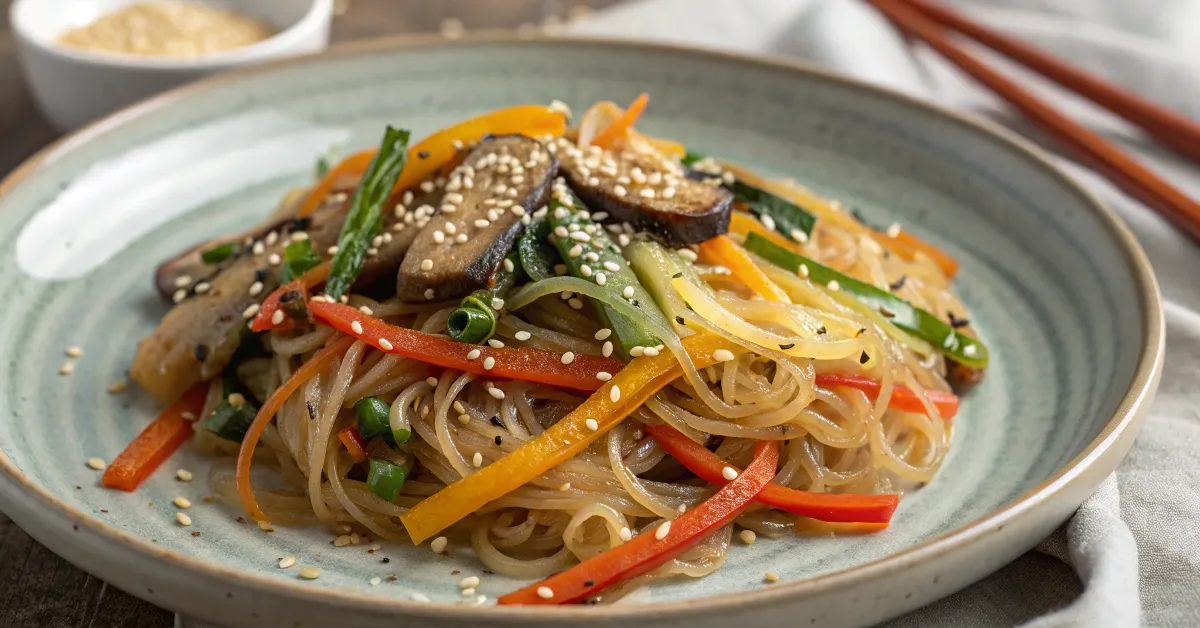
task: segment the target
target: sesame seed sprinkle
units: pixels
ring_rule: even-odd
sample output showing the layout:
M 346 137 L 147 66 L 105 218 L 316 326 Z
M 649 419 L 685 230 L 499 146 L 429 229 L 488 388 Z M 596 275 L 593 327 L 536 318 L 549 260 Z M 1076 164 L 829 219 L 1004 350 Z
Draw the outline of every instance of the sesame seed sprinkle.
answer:
M 379 347 L 386 351 L 392 351 L 393 347 L 392 343 L 385 338 L 379 338 L 378 343 Z
M 377 586 L 382 583 L 382 579 L 379 577 L 374 577 L 369 580 L 369 584 L 372 586 Z
M 515 333 L 514 336 L 515 339 L 521 341 L 528 341 L 531 337 L 531 333 L 527 331 L 522 330 Z
M 598 431 L 599 427 L 598 422 L 593 418 L 588 418 L 585 422 L 586 427 L 592 432 Z
M 438 384 L 438 379 L 435 377 L 430 376 L 425 379 L 426 383 L 432 387 L 436 387 Z
M 596 374 L 596 378 L 601 381 L 609 381 L 612 377 L 611 373 L 605 371 L 601 371 Z
M 280 569 L 286 569 L 294 566 L 296 562 L 296 558 L 293 556 L 287 556 L 280 559 L 278 565 Z
M 609 398 L 611 402 L 616 403 L 620 400 L 621 394 L 620 387 L 614 384 L 610 390 Z
M 448 539 L 444 536 L 440 536 L 431 541 L 430 546 L 431 550 L 439 554 L 444 553 L 448 544 Z
M 478 349 L 473 349 L 467 353 L 467 359 L 472 360 L 479 358 L 482 352 Z
M 189 516 L 182 512 L 178 512 L 175 517 L 178 524 L 185 527 L 192 525 L 192 520 Z
M 719 362 L 726 362 L 731 361 L 735 358 L 734 354 L 730 351 L 726 349 L 720 349 L 713 352 L 713 359 Z
M 495 363 L 495 357 L 489 356 L 484 359 L 483 363 L 485 370 L 490 370 L 494 367 Z
M 211 289 L 211 284 L 207 282 L 200 282 L 195 285 L 193 289 L 196 294 L 203 294 L 207 292 Z
M 574 362 L 575 358 L 575 353 L 568 351 L 563 353 L 561 357 L 561 361 L 564 365 L 568 365 Z
M 191 285 L 194 279 L 189 275 L 184 274 L 180 276 L 175 279 L 174 284 L 174 288 L 185 288 Z
M 59 375 L 69 375 L 74 373 L 75 367 L 74 363 L 70 362 L 67 362 L 60 366 L 59 371 Z
M 483 460 L 482 454 L 479 452 L 475 452 L 472 459 L 472 463 L 474 467 L 479 468 L 482 466 Z
M 739 533 L 739 537 L 744 544 L 749 545 L 753 544 L 756 540 L 756 534 L 751 530 L 743 530 Z
M 490 347 L 498 349 L 505 347 L 504 343 L 498 339 L 492 338 L 487 341 Z
M 425 289 L 424 295 L 427 300 L 433 300 L 435 297 L 435 291 L 431 288 Z
M 613 343 L 610 341 L 605 341 L 602 347 L 602 353 L 603 357 L 610 357 L 613 351 L 614 347 Z
M 659 525 L 656 529 L 655 534 L 655 539 L 660 540 L 666 538 L 670 531 L 671 525 L 671 521 L 668 520 Z
M 421 270 L 425 271 L 429 271 L 433 269 L 434 264 L 431 259 L 424 259 L 420 264 Z
M 103 470 L 106 465 L 105 461 L 103 459 L 92 457 L 94 458 L 89 458 L 86 462 L 87 466 L 94 470 Z
M 190 482 L 193 478 L 193 474 L 189 470 L 183 469 L 179 469 L 176 474 L 176 478 L 180 481 L 186 482 Z
M 886 230 L 886 235 L 890 238 L 895 238 L 899 236 L 902 228 L 899 224 L 894 222 Z
M 178 496 L 173 500 L 173 504 L 177 507 L 183 509 L 187 509 L 191 507 L 191 503 L 186 497 Z
M 632 532 L 629 527 L 623 527 L 618 534 L 619 538 L 624 542 L 630 541 L 633 537 Z
M 538 596 L 543 599 L 551 599 L 554 597 L 554 593 L 552 589 L 548 587 L 544 586 L 540 586 L 537 590 Z
M 728 466 L 722 467 L 722 476 L 727 480 L 732 481 L 738 477 L 738 471 L 732 467 Z
M 492 299 L 490 304 L 492 308 L 498 311 L 503 310 L 505 303 L 503 299 L 497 297 Z
M 503 390 L 497 387 L 493 387 L 487 390 L 494 399 L 501 400 L 505 398 L 505 394 Z
M 607 276 L 603 273 L 597 273 L 595 277 L 595 282 L 596 280 L 597 285 L 602 286 L 606 285 L 607 281 Z
M 297 572 L 300 577 L 309 580 L 314 580 L 320 577 L 321 573 L 319 569 L 314 567 L 304 567 Z

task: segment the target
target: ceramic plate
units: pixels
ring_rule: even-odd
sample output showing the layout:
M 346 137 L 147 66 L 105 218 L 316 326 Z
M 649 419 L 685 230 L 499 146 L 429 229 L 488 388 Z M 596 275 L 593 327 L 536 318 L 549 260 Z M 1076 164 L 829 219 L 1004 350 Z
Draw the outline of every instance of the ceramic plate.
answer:
M 1158 378 L 1164 329 L 1156 285 L 1142 252 L 1119 220 L 1025 143 L 984 124 L 810 68 L 679 48 L 604 41 L 487 40 L 377 44 L 212 79 L 122 112 L 45 150 L 0 186 L 0 293 L 7 297 L 0 337 L 0 493 L 4 510 L 34 537 L 81 567 L 152 603 L 226 625 L 465 626 L 723 626 L 749 618 L 758 626 L 862 624 L 893 616 L 965 587 L 1037 543 L 1064 520 L 1126 453 Z M 123 376 L 137 342 L 166 311 L 150 285 L 155 262 L 200 239 L 250 225 L 265 215 L 285 190 L 308 181 L 315 157 L 333 143 L 351 149 L 374 144 L 386 123 L 412 128 L 418 136 L 468 116 L 505 105 L 563 99 L 579 111 L 596 99 L 627 101 L 643 90 L 653 95 L 643 128 L 712 154 L 796 179 L 859 210 L 870 224 L 897 223 L 945 248 L 963 264 L 956 283 L 993 355 L 986 382 L 968 397 L 956 424 L 951 455 L 932 483 L 905 498 L 890 529 L 870 536 L 776 539 L 734 548 L 727 564 L 710 577 L 654 585 L 616 606 L 539 609 L 472 607 L 459 602 L 457 582 L 483 569 L 460 540 L 446 557 L 399 543 L 369 554 L 364 546 L 333 547 L 322 529 L 282 529 L 269 534 L 239 521 L 237 509 L 205 500 L 208 460 L 184 450 L 133 495 L 103 490 L 85 459 L 113 457 L 159 410 L 144 393 L 106 391 Z M 319 581 L 304 581 L 276 564 L 287 554 L 323 571 Z M 492 599 L 522 583 L 486 574 L 479 592 Z M 192 527 L 177 526 L 172 498 L 190 498 Z M 59 375 L 69 344 L 84 348 L 71 376 Z M 175 479 L 180 467 L 196 474 L 191 484 Z M 780 584 L 763 584 L 767 570 L 781 575 Z M 425 593 L 434 603 L 412 602 L 413 593 Z

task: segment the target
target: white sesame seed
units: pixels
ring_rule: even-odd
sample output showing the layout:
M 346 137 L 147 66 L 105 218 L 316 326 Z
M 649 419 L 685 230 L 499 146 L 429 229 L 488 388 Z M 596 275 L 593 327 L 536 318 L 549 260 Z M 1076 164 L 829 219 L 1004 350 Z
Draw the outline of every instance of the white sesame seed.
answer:
M 180 303 L 186 299 L 188 295 L 187 289 L 180 289 L 174 292 L 172 299 L 175 304 Z
M 726 362 L 734 360 L 735 358 L 734 354 L 730 351 L 725 349 L 719 349 L 713 352 L 713 359 L 718 362 Z
M 485 370 L 489 370 L 493 368 L 495 364 L 495 359 L 496 358 L 489 356 L 484 359 L 483 363 Z
M 473 224 L 477 228 L 482 229 L 488 227 L 491 223 L 485 219 L 476 219 Z
M 351 543 L 351 539 L 349 535 L 340 535 L 334 539 L 333 545 L 336 547 L 345 547 Z
M 382 583 L 382 579 L 379 577 L 374 577 L 369 580 L 369 584 L 372 586 L 377 586 Z
M 759 218 L 761 222 L 767 229 L 774 230 L 776 229 L 776 224 L 774 220 L 769 214 L 762 213 Z
M 602 353 L 603 357 L 610 357 L 614 349 L 614 344 L 610 341 L 606 341 L 602 347 Z
M 284 319 L 284 312 L 281 310 L 276 310 L 273 314 L 271 320 L 272 325 L 276 325 L 277 326 L 283 323 Z
M 184 526 L 189 526 L 193 523 L 190 517 L 184 513 L 178 512 L 175 517 L 179 525 Z
M 622 197 L 626 196 L 627 192 L 626 188 L 623 186 L 618 184 L 613 187 L 613 194 L 618 197 Z
M 490 305 L 494 309 L 498 311 L 503 310 L 505 303 L 504 299 L 498 298 L 493 298 Z
M 559 486 L 558 489 L 561 492 L 565 492 L 570 490 L 572 486 L 570 482 L 565 482 Z
M 568 252 L 568 256 L 572 258 L 579 257 L 583 253 L 582 246 L 576 243 Z
M 654 347 L 646 347 L 643 351 L 643 355 L 653 357 L 658 355 L 659 353 L 658 349 Z
M 588 418 L 585 422 L 586 428 L 593 432 L 598 431 L 599 427 L 598 422 L 592 418 Z
M 548 587 L 544 586 L 540 586 L 537 590 L 538 596 L 543 599 L 550 599 L 554 597 L 554 593 L 552 589 Z
M 498 339 L 492 338 L 487 341 L 490 347 L 498 349 L 505 347 L 504 343 Z
M 582 301 L 577 298 L 569 298 L 568 301 L 568 305 L 572 308 L 577 310 L 582 309 L 583 305 Z
M 601 381 L 608 381 L 612 379 L 612 374 L 605 371 L 601 371 L 596 374 L 596 378 Z
M 378 343 L 379 347 L 386 351 L 390 351 L 393 349 L 393 345 L 385 338 L 379 338 Z
M 476 588 L 480 585 L 481 581 L 479 577 L 475 576 L 469 576 L 462 579 L 459 584 L 460 589 L 472 588 Z
M 503 261 L 503 267 L 506 272 L 514 272 L 515 267 L 511 259 L 505 258 Z
M 635 293 L 633 286 L 626 286 L 622 292 L 622 296 L 627 299 L 631 299 Z
M 806 264 L 801 264 L 798 269 L 798 273 L 800 277 L 805 278 L 809 278 L 809 270 Z
M 969 344 L 963 348 L 963 354 L 968 357 L 974 357 L 977 352 L 977 345 L 973 344 Z
M 425 271 L 429 271 L 433 269 L 434 264 L 431 259 L 426 259 L 421 262 L 420 266 L 421 270 Z
M 174 288 L 185 288 L 191 285 L 193 278 L 189 275 L 184 274 L 180 276 L 175 279 L 174 284 Z
M 665 199 L 673 199 L 676 194 L 676 188 L 671 186 L 667 186 L 662 191 L 662 197 Z
M 753 544 L 756 540 L 756 534 L 751 530 L 742 530 L 739 534 L 740 539 L 744 544 L 749 545 Z
M 655 192 L 653 188 L 643 188 L 639 191 L 639 195 L 643 198 L 651 199 L 655 198 Z
M 613 272 L 617 272 L 620 270 L 620 266 L 616 263 L 611 261 L 606 261 L 602 264 L 608 271 Z
M 296 562 L 296 558 L 292 556 L 287 556 L 280 559 L 278 565 L 280 569 L 286 569 L 292 567 Z
M 427 603 L 431 602 L 431 600 L 427 595 L 418 592 L 411 595 L 411 599 L 416 602 Z
M 619 386 L 613 385 L 611 389 L 609 395 L 611 402 L 615 403 L 619 401 L 621 396 L 621 392 Z
M 515 332 L 514 338 L 519 341 L 528 341 L 531 337 L 531 333 L 527 331 L 522 331 Z
M 661 540 L 665 538 L 669 534 L 671 525 L 671 521 L 668 520 L 664 522 L 657 527 L 655 533 L 655 537 L 657 540 Z
M 282 261 L 280 257 L 277 253 L 273 253 L 268 256 L 268 264 L 275 266 L 279 265 Z
M 595 280 L 598 286 L 605 286 L 607 282 L 607 276 L 603 273 L 597 273 L 595 277 Z
M 646 347 L 640 346 L 641 345 L 632 347 L 629 351 L 630 356 L 635 357 L 639 357 L 643 355 Z
M 695 262 L 698 258 L 696 253 L 690 249 L 686 248 L 682 248 L 675 251 L 681 257 L 691 262 Z
M 200 282 L 195 285 L 193 289 L 196 294 L 203 294 L 207 292 L 211 289 L 211 284 L 207 282 Z
M 461 401 L 455 400 L 452 405 L 453 409 L 457 412 L 462 413 L 466 412 L 465 406 L 464 406 Z
M 433 232 L 433 238 L 435 243 L 442 244 L 445 240 L 445 232 L 438 230 Z
M 798 229 L 793 229 L 790 233 L 791 238 L 800 244 L 806 243 L 808 239 L 808 235 L 802 231 Z M 874 242 L 873 240 L 870 242 Z
M 469 424 L 471 418 L 469 414 L 464 413 L 457 416 L 458 421 L 463 425 Z
M 564 365 L 568 365 L 574 362 L 575 358 L 575 353 L 568 351 L 563 353 L 561 357 L 561 361 Z
M 455 236 L 455 242 L 460 244 L 464 243 L 468 241 L 468 237 L 465 233 L 461 233 Z
M 738 477 L 738 471 L 732 467 L 728 466 L 724 466 L 722 470 L 722 476 L 727 480 L 732 481 Z
M 424 291 L 424 295 L 427 300 L 433 300 L 435 297 L 435 293 L 432 288 L 428 288 Z
M 482 352 L 478 349 L 473 349 L 467 353 L 467 358 L 470 360 L 478 359 Z
M 513 205 L 510 210 L 515 216 L 520 217 L 525 217 L 527 212 L 526 212 L 525 208 L 519 205 Z
M 570 238 L 577 241 L 582 242 L 590 242 L 592 237 L 585 232 L 581 231 L 575 231 L 570 233 Z
M 592 273 L 593 275 L 592 270 L 589 265 L 583 263 L 580 267 L 580 273 L 585 277 L 591 277 Z
M 901 226 L 897 223 L 893 222 L 886 230 L 886 235 L 891 238 L 895 238 L 898 237 L 901 231 Z
M 617 240 L 618 244 L 622 247 L 626 247 L 630 244 L 631 240 L 629 236 L 623 233 L 617 235 Z
M 319 569 L 314 567 L 304 567 L 297 572 L 300 577 L 309 580 L 314 580 L 320 577 L 321 573 Z
M 103 470 L 106 465 L 105 461 L 99 458 L 92 457 L 94 458 L 89 458 L 86 462 L 87 466 L 95 470 Z
M 477 468 L 481 467 L 483 462 L 483 458 L 481 452 L 475 452 L 475 453 L 472 459 L 473 466 Z
M 256 281 L 249 288 L 248 292 L 251 297 L 257 296 L 263 291 L 264 287 L 263 283 L 260 281 Z
M 187 509 L 191 507 L 191 503 L 186 497 L 178 496 L 173 500 L 173 504 L 177 507 L 183 509 Z
M 176 474 L 177 480 L 185 482 L 190 482 L 193 478 L 193 474 L 189 470 L 183 469 L 179 469 Z
M 494 398 L 500 400 L 504 399 L 505 395 L 504 391 L 497 387 L 493 387 L 488 390 L 489 394 Z
M 627 527 L 623 527 L 618 534 L 619 538 L 624 542 L 629 542 L 632 538 L 632 531 Z
M 73 362 L 67 362 L 60 366 L 59 371 L 59 375 L 69 375 L 73 373 L 75 369 L 75 366 Z
M 827 285 L 828 289 L 832 291 L 837 291 L 840 289 L 840 285 L 836 279 L 834 280 L 830 280 Z
M 359 321 L 352 321 L 351 326 L 351 330 L 356 334 L 361 334 L 365 333 L 363 327 Z
M 373 310 L 367 306 L 363 305 L 358 308 L 360 312 L 368 316 L 373 316 Z
M 431 541 L 430 546 L 431 550 L 439 554 L 445 552 L 448 544 L 448 539 L 444 536 L 440 536 Z

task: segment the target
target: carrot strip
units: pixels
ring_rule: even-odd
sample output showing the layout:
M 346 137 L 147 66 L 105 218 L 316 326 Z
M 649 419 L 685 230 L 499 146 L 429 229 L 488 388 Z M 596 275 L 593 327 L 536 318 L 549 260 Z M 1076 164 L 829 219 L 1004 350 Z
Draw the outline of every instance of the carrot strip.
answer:
M 105 471 L 101 480 L 103 486 L 132 492 L 192 435 L 194 422 L 203 408 L 208 388 L 207 383 L 198 383 L 188 390 L 133 439 Z
M 880 382 L 865 376 L 833 373 L 823 373 L 817 375 L 815 380 L 817 385 L 825 387 L 842 386 L 854 388 L 863 392 L 872 400 L 878 398 L 882 387 Z M 926 408 L 917 394 L 903 386 L 894 386 L 888 408 L 909 412 L 925 414 Z M 928 390 L 924 392 L 928 399 L 937 409 L 943 419 L 953 418 L 957 413 L 960 399 L 953 393 L 935 390 Z
M 348 350 L 355 341 L 354 337 L 342 336 L 327 345 L 302 364 L 267 400 L 261 407 L 242 441 L 236 465 L 236 486 L 243 508 L 249 516 L 258 521 L 266 521 L 266 516 L 254 496 L 250 481 L 250 473 L 254 452 L 261 437 L 267 426 L 286 400 L 306 382 Z
M 867 523 L 888 523 L 899 502 L 899 495 L 862 495 L 817 493 L 797 490 L 776 484 L 770 484 L 755 498 L 758 502 L 798 515 L 828 522 Z M 720 486 L 728 483 L 723 474 L 724 467 L 735 468 L 704 447 L 668 425 L 647 425 L 643 427 L 667 452 L 694 474 L 706 482 Z
M 345 447 L 351 458 L 356 463 L 365 461 L 368 457 L 365 441 L 361 432 L 356 426 L 349 426 L 337 432 L 338 437 Z
M 618 360 L 590 355 L 578 355 L 565 364 L 561 353 L 525 348 L 479 346 L 392 325 L 344 304 L 314 300 L 309 303 L 309 309 L 316 318 L 383 351 L 400 355 L 438 366 L 457 369 L 484 376 L 518 379 L 589 391 L 599 389 L 603 383 L 597 376 L 600 372 L 615 373 L 623 367 Z
M 621 421 L 657 391 L 681 375 L 683 369 L 671 353 L 636 358 L 573 411 L 539 435 L 498 460 L 457 481 L 422 501 L 402 516 L 401 521 L 415 543 L 420 543 L 496 499 L 518 488 L 550 469 L 576 455 Z M 711 334 L 697 334 L 684 339 L 682 344 L 698 369 L 716 363 L 713 353 L 723 348 L 737 356 L 748 351 L 741 346 Z
M 652 531 L 648 530 L 625 543 L 533 585 L 498 598 L 498 604 L 553 605 L 580 601 L 595 593 L 611 586 L 649 572 L 681 554 L 717 530 L 731 522 L 748 507 L 775 475 L 778 461 L 778 443 L 774 441 L 759 441 L 756 445 L 754 459 L 746 469 L 702 504 L 671 521 L 663 523 Z
M 744 249 L 727 237 L 722 235 L 703 242 L 699 247 L 699 255 L 704 263 L 724 266 L 730 270 L 735 278 L 767 300 L 789 303 L 791 302 L 785 291 L 768 278 Z
M 625 136 L 628 131 L 634 124 L 648 104 L 649 97 L 647 93 L 642 93 L 633 102 L 613 123 L 593 139 L 592 144 L 603 148 L 610 148 L 613 142 Z
M 893 237 L 886 233 L 870 230 L 870 236 L 882 246 L 906 260 L 914 260 L 918 252 L 928 256 L 942 271 L 948 277 L 953 277 L 958 269 L 958 262 L 946 252 L 902 230 Z

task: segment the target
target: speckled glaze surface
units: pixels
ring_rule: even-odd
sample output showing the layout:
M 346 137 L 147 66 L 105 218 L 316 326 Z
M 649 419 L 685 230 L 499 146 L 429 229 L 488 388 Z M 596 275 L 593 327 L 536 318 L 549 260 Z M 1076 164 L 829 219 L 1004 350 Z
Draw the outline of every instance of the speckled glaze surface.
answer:
M 484 40 L 453 44 L 430 42 L 379 44 L 218 78 L 123 112 L 48 149 L 0 186 L 0 293 L 6 295 L 0 347 L 0 507 L 40 541 L 91 572 L 156 604 L 224 625 L 489 627 L 538 625 L 704 627 L 749 621 L 756 626 L 861 625 L 896 615 L 960 589 L 1029 548 L 1065 519 L 1127 452 L 1161 367 L 1163 328 L 1157 287 L 1143 254 L 1118 220 L 1019 141 L 889 93 L 795 66 L 669 47 L 593 42 Z M 103 490 L 85 460 L 94 456 L 109 460 L 159 410 L 145 394 L 106 392 L 128 365 L 136 343 L 166 310 L 151 288 L 154 263 L 191 242 L 258 221 L 288 187 L 305 182 L 315 156 L 333 142 L 353 149 L 374 143 L 385 123 L 411 127 L 417 136 L 476 112 L 515 103 L 563 99 L 579 110 L 595 99 L 627 101 L 643 90 L 653 94 L 643 127 L 713 154 L 797 179 L 856 208 L 872 223 L 898 222 L 949 250 L 963 263 L 957 285 L 993 355 L 988 378 L 966 401 L 956 425 L 952 453 L 935 481 L 904 499 L 891 529 L 871 536 L 782 539 L 735 547 L 726 566 L 709 577 L 654 586 L 613 607 L 542 609 L 470 607 L 459 602 L 458 579 L 482 571 L 460 538 L 446 557 L 396 543 L 370 555 L 362 545 L 334 549 L 324 529 L 281 529 L 271 535 L 237 521 L 237 509 L 204 501 L 209 460 L 184 450 L 133 495 Z M 485 575 L 479 591 L 492 599 L 520 583 Z M 71 376 L 58 374 L 68 344 L 85 349 Z M 189 497 L 192 527 L 176 525 L 173 497 Z M 320 580 L 299 580 L 299 566 L 320 567 Z M 279 557 L 297 556 L 297 568 L 280 570 Z M 190 484 L 174 478 L 179 467 L 196 473 Z M 765 571 L 779 573 L 782 583 L 763 585 Z M 433 598 L 432 605 L 409 601 L 416 591 Z

